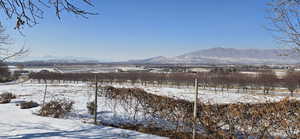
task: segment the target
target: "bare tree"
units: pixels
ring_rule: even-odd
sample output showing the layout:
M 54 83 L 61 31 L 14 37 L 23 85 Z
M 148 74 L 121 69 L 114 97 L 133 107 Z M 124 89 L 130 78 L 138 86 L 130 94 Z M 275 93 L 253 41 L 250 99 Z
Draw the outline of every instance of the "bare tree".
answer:
M 11 42 L 8 34 L 5 33 L 5 29 L 4 28 L 1 24 L 0 22 L 0 61 L 4 61 L 10 58 L 19 56 L 24 54 L 29 51 L 23 47 L 22 48 L 18 50 L 14 50 L 11 46 Z
M 299 74 L 300 73 L 294 72 L 289 72 L 284 76 L 283 81 L 283 86 L 287 88 L 290 92 L 290 93 L 292 97 L 295 90 L 296 90 L 298 86 L 297 77 Z
M 298 51 L 300 50 L 300 1 L 298 0 L 271 0 L 273 1 L 268 4 L 269 6 L 269 12 L 270 14 L 268 18 L 271 22 L 271 26 L 267 28 L 275 33 L 275 35 L 276 39 L 283 43 L 285 45 Z
M 33 25 L 37 24 L 39 19 L 42 19 L 44 15 L 45 8 L 48 8 L 55 9 L 56 16 L 60 19 L 61 17 L 61 13 L 64 11 L 77 15 L 84 17 L 88 17 L 86 16 L 94 13 L 88 11 L 81 8 L 83 4 L 90 5 L 88 6 L 93 6 L 91 0 L 0 0 L 0 11 L 1 9 L 4 15 L 5 16 L 9 18 L 9 19 L 16 18 L 16 24 L 15 29 L 19 29 L 24 25 L 32 26 Z
M 10 76 L 10 72 L 7 65 L 3 62 L 0 61 L 0 82 L 3 82 L 7 81 Z
M 257 77 L 260 83 L 259 83 L 263 88 L 264 95 L 265 94 L 269 94 L 271 90 L 275 87 L 278 82 L 278 79 L 275 73 L 276 72 L 269 70 L 271 71 L 266 70 L 268 71 L 263 71 L 258 74 L 258 77 Z
M 44 17 L 44 13 L 45 9 L 49 8 L 50 9 L 54 9 L 57 17 L 61 20 L 61 12 L 65 11 L 72 14 L 77 15 L 84 17 L 87 17 L 87 15 L 96 14 L 80 8 L 85 4 L 93 7 L 91 0 L 34 0 L 0 0 L 0 15 L 8 18 L 9 19 L 16 19 L 15 29 L 19 30 L 25 25 L 32 26 L 38 23 L 38 21 Z M 12 48 L 9 44 L 11 43 L 9 39 L 9 35 L 4 33 L 5 29 L 1 24 L 4 21 L 0 21 L 0 57 L 0 61 L 4 61 L 11 58 L 23 55 L 29 51 L 23 47 L 17 50 Z

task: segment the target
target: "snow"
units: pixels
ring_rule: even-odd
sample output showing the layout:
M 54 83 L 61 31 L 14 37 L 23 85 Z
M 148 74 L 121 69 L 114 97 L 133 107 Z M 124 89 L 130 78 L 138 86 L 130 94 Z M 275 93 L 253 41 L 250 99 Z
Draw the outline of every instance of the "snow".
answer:
M 109 127 L 91 125 L 93 124 L 85 124 L 92 121 L 93 116 L 88 113 L 86 106 L 87 102 L 93 101 L 94 89 L 85 83 L 79 82 L 78 84 L 74 83 L 68 83 L 60 84 L 56 83 L 48 84 L 46 101 L 48 101 L 59 98 L 67 98 L 75 102 L 73 111 L 63 119 L 57 119 L 46 117 L 40 117 L 35 114 L 40 107 L 28 110 L 20 109 L 16 104 L 23 101 L 35 101 L 41 104 L 42 102 L 45 85 L 30 81 L 24 83 L 20 83 L 4 85 L 0 85 L 0 93 L 9 92 L 16 94 L 18 97 L 8 104 L 0 104 L 0 119 L 5 119 L 0 122 L 0 138 L 84 138 L 162 138 L 157 136 L 145 134 L 133 131 Z M 260 91 L 247 93 L 233 89 L 222 92 L 220 90 L 216 92 L 212 89 L 207 89 L 199 88 L 199 95 L 200 101 L 211 104 L 244 103 L 258 103 L 278 101 L 286 97 L 289 93 L 279 92 L 274 92 L 269 95 L 265 95 Z M 130 111 L 126 111 L 122 106 L 114 104 L 113 100 L 108 100 L 103 97 L 98 97 L 98 117 L 100 121 L 104 121 L 108 123 L 113 123 L 136 122 L 142 123 L 147 121 L 138 118 L 131 121 L 128 117 L 133 113 Z M 126 84 L 113 84 L 114 87 L 134 88 L 133 87 L 141 88 L 150 93 L 193 101 L 195 92 L 194 88 L 190 87 L 183 87 L 181 88 L 169 87 L 146 86 Z M 300 99 L 299 94 L 295 94 L 295 98 Z M 163 127 L 168 125 L 162 124 Z
M 61 96 L 69 98 L 75 102 L 74 112 L 70 114 L 70 116 L 65 119 L 58 119 L 47 117 L 43 117 L 33 114 L 40 108 L 26 109 L 20 109 L 16 104 L 23 101 L 28 101 L 33 100 L 41 104 L 44 87 L 45 86 L 41 84 L 37 84 L 23 83 L 25 84 L 5 85 L 0 86 L 0 92 L 11 92 L 17 95 L 17 99 L 14 99 L 11 103 L 7 104 L 0 104 L 0 119 L 2 119 L 0 128 L 0 138 L 98 138 L 96 139 L 103 138 L 150 138 L 163 138 L 157 136 L 145 134 L 133 131 L 103 126 L 96 126 L 92 124 L 85 124 L 80 117 L 84 117 L 84 115 L 87 115 L 86 104 L 90 97 L 88 93 L 90 91 L 86 84 L 49 85 L 47 101 L 49 101 L 54 98 L 61 97 Z
M 124 130 L 110 127 L 100 126 L 95 126 L 91 124 L 85 124 L 80 121 L 75 120 L 61 119 L 57 119 L 37 116 L 32 114 L 31 110 L 22 110 L 18 108 L 13 104 L 3 104 L 0 108 L 1 116 L 0 114 L 0 119 L 2 119 L 0 129 L 0 138 L 98 138 L 96 139 L 103 138 L 159 138 L 151 135 L 143 134 L 128 130 Z
M 229 91 L 223 90 L 225 91 L 221 92 L 220 89 L 216 92 L 212 89 L 205 89 L 199 88 L 198 95 L 199 100 L 202 102 L 212 104 L 219 104 L 240 103 L 255 103 L 274 102 L 279 101 L 283 99 L 289 95 L 289 93 L 285 93 L 273 92 L 268 95 L 264 95 L 261 91 L 245 93 L 241 89 L 239 93 L 238 90 L 234 89 L 230 89 Z M 128 85 L 130 84 L 124 85 L 115 84 L 111 86 L 123 88 L 142 88 L 149 93 L 171 97 L 175 98 L 184 99 L 190 101 L 194 101 L 195 95 L 195 89 L 193 88 L 181 88 L 159 87 L 154 87 L 148 86 L 148 87 L 137 85 Z
M 53 68 L 49 67 L 50 68 L 42 67 L 28 67 L 30 68 L 25 68 L 21 70 L 32 72 L 39 72 L 45 70 L 52 72 L 53 72 L 57 71 Z M 13 72 L 20 69 L 15 68 L 10 68 L 10 71 Z

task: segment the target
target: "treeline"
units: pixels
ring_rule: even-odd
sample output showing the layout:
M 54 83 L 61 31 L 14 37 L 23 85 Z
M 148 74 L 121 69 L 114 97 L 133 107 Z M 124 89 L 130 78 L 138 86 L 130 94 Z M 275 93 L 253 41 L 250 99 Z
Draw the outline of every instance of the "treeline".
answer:
M 145 86 L 150 85 L 157 86 L 161 86 L 165 85 L 177 87 L 186 86 L 194 86 L 194 82 L 195 78 L 198 78 L 199 86 L 205 88 L 212 88 L 216 91 L 222 91 L 234 88 L 240 91 L 246 92 L 249 90 L 255 90 L 262 89 L 265 94 L 267 94 L 276 87 L 283 87 L 288 89 L 293 96 L 293 92 L 297 89 L 300 84 L 300 72 L 293 72 L 295 71 L 288 72 L 282 78 L 278 78 L 274 72 L 270 71 L 262 71 L 255 74 L 245 74 L 237 72 L 210 72 L 188 73 L 161 73 L 139 72 L 132 72 L 110 73 L 63 73 L 45 72 L 31 73 L 30 76 L 31 79 L 35 79 L 41 82 L 44 80 L 56 81 L 60 83 L 63 83 L 67 81 L 72 82 L 85 81 L 94 81 L 97 77 L 97 81 L 101 83 L 117 83 L 121 84 L 123 83 L 140 84 Z
M 16 73 L 13 77 L 9 69 L 7 64 L 1 61 L 0 62 L 0 83 L 2 83 L 12 81 L 16 79 L 17 79 L 18 74 L 17 76 Z
M 91 61 L 75 62 L 66 62 L 60 61 L 62 62 L 58 61 L 28 61 L 26 62 L 7 62 L 8 65 L 16 66 L 21 64 L 22 65 L 26 66 L 27 67 L 52 67 L 58 65 L 72 66 L 75 65 L 96 65 L 100 62 L 95 61 Z

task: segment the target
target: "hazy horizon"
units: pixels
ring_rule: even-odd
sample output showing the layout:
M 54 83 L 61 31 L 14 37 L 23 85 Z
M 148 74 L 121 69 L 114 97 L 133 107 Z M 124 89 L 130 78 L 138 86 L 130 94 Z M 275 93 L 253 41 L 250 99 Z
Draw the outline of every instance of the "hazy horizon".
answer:
M 100 59 L 91 57 L 87 57 L 70 55 L 59 56 L 53 55 L 43 55 L 33 56 L 27 55 L 9 60 L 11 62 L 18 62 L 33 61 L 37 61 L 60 60 L 70 60 L 85 61 L 89 61 L 108 62 L 124 62 L 134 60 L 144 60 L 149 59 L 162 57 L 167 58 L 174 58 L 178 56 L 183 56 L 183 55 L 209 50 L 207 51 L 213 52 L 214 48 L 215 49 L 219 51 L 218 49 L 225 49 L 230 50 L 228 49 L 241 50 L 279 50 L 276 52 L 280 53 L 281 50 L 283 50 L 282 53 L 283 55 L 286 54 L 286 50 L 290 51 L 292 49 L 288 48 L 233 48 L 217 47 L 214 47 L 210 48 L 205 48 L 187 52 L 186 53 L 182 53 L 178 55 L 172 56 L 168 56 L 160 55 L 149 57 L 144 58 L 138 57 L 130 59 L 124 59 L 120 60 L 116 59 L 117 60 L 107 59 Z M 297 53 L 289 53 L 293 55 Z M 256 56 L 252 57 L 255 58 L 255 57 Z

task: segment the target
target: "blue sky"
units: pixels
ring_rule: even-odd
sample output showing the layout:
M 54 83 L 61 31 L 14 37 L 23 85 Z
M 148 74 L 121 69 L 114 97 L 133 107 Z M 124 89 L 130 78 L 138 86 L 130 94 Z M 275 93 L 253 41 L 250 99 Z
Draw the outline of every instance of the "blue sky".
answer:
M 40 23 L 32 28 L 24 28 L 25 37 L 20 36 L 17 32 L 12 29 L 11 22 L 6 22 L 7 31 L 10 33 L 18 46 L 25 44 L 25 46 L 31 50 L 30 57 L 43 56 L 49 55 L 54 56 L 74 56 L 95 58 L 101 60 L 108 60 L 117 61 L 122 60 L 147 58 L 157 56 L 174 56 L 197 50 L 215 47 L 236 48 L 277 48 L 271 34 L 262 27 L 268 25 L 266 7 L 266 3 L 270 0 L 94 0 L 95 8 L 89 8 L 99 13 L 97 16 L 89 16 L 89 20 L 72 15 L 64 14 L 61 21 L 56 18 L 53 10 L 49 10 L 44 19 L 40 20 Z

